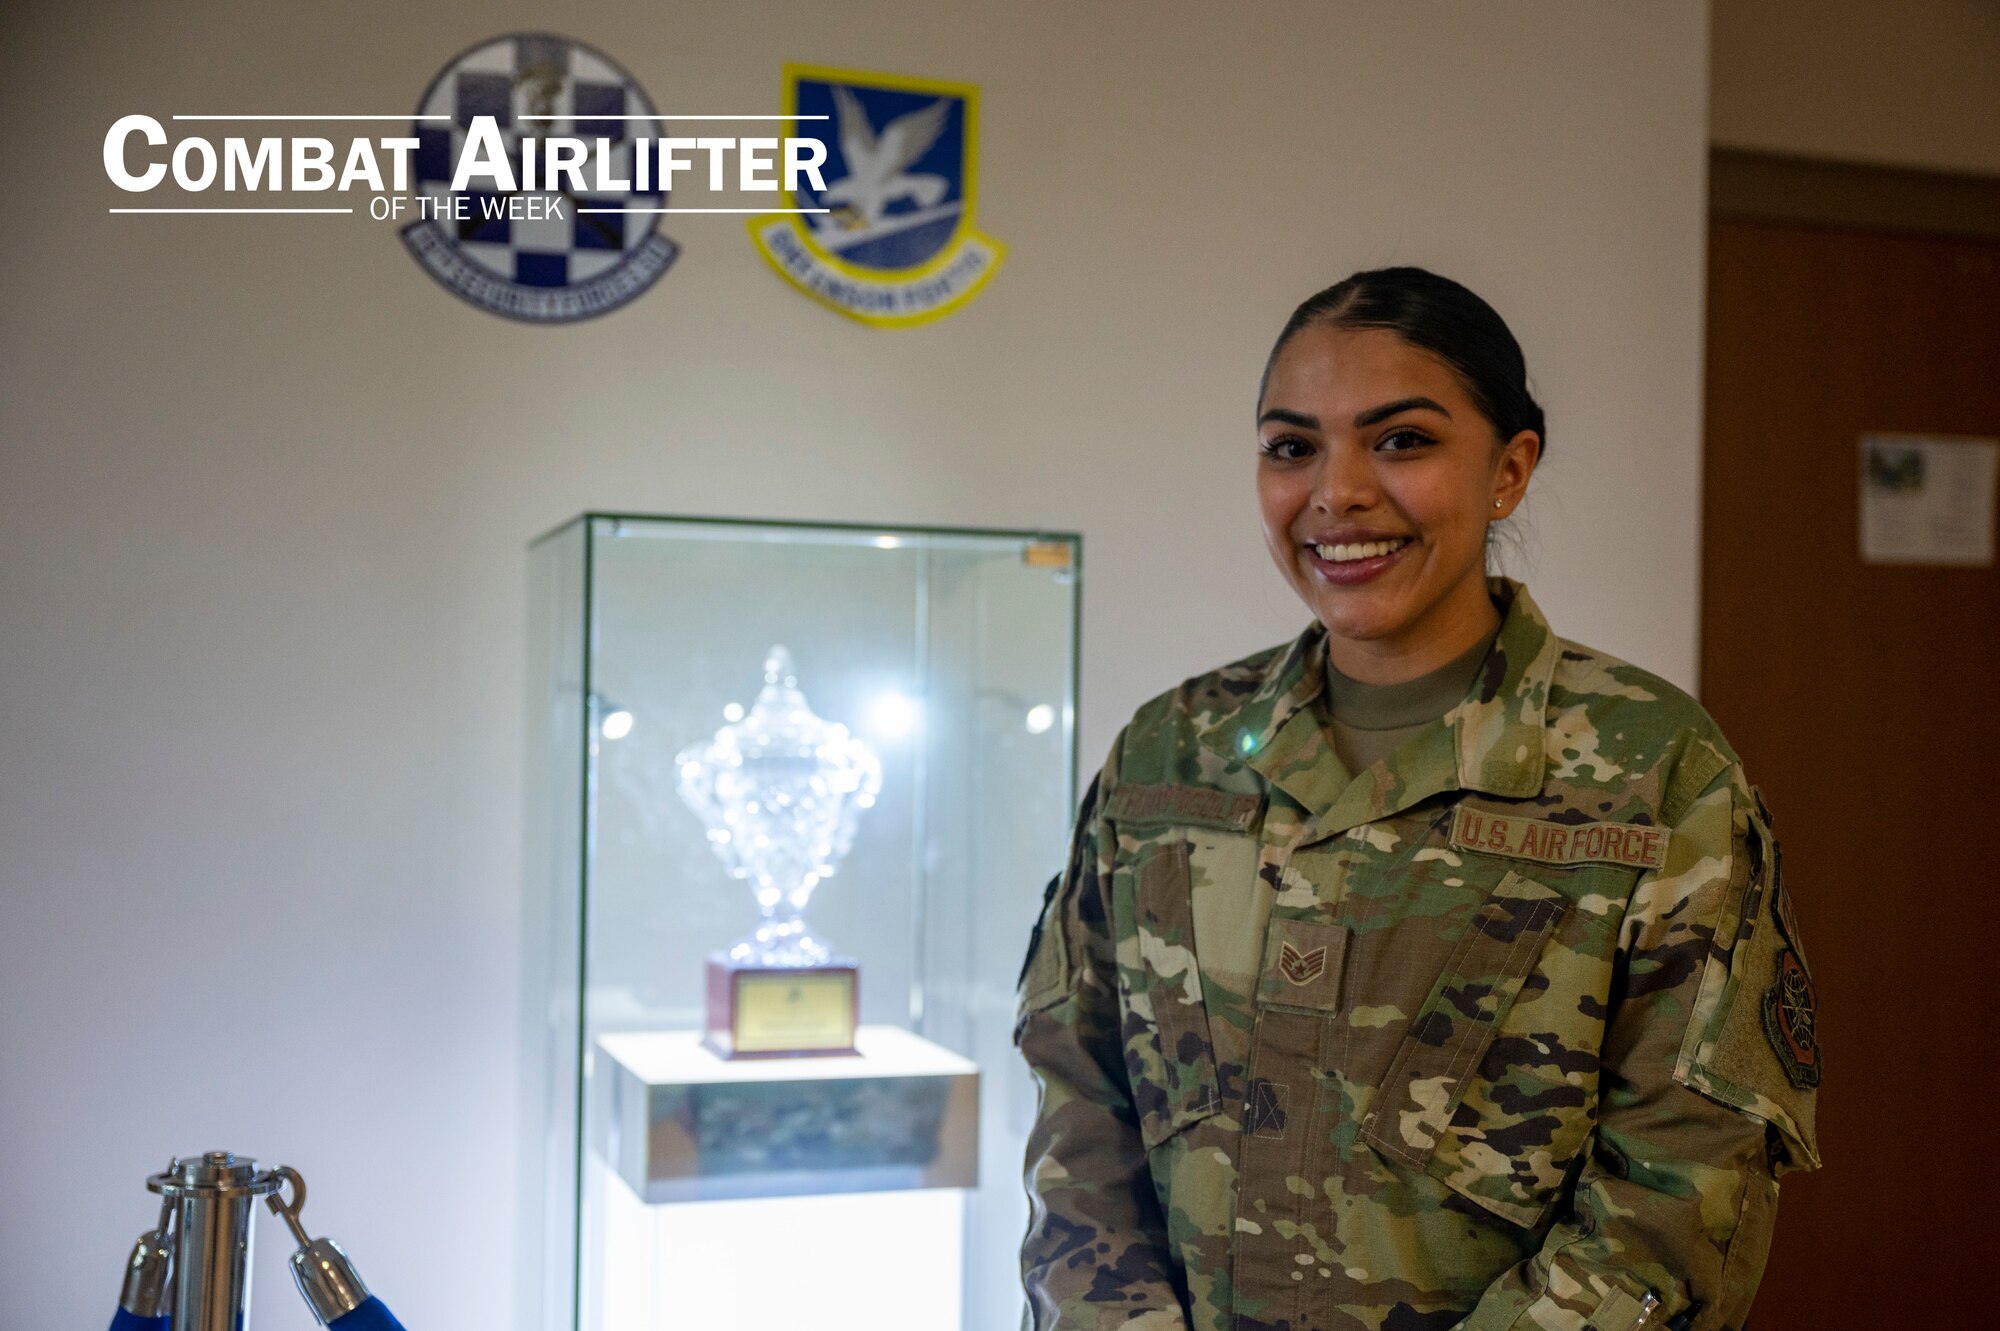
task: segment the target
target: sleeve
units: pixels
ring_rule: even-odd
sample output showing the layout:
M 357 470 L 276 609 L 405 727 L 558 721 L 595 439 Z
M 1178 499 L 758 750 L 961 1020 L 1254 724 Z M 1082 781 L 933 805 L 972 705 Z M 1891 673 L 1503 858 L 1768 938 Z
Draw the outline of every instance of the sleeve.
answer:
M 1015 1040 L 1037 1084 L 1038 1104 L 1025 1157 L 1031 1219 L 1020 1253 L 1029 1331 L 1183 1331 L 1187 1324 L 1163 1217 L 1149 1173 L 1124 1061 L 1109 896 L 1116 835 L 1105 818 L 1124 732 L 1083 798 L 1065 871 L 1051 883 L 1022 974 Z
M 1658 1331 L 1723 1331 L 1742 1327 L 1768 1256 L 1781 1174 L 1819 1166 L 1814 1113 L 1820 1059 L 1812 989 L 1763 802 L 1734 763 L 1709 750 L 1711 760 L 1680 763 L 1682 787 L 1700 785 L 1672 819 L 1666 864 L 1641 876 L 1622 923 L 1603 1048 L 1598 1123 L 1567 1213 L 1551 1230 L 1539 1252 L 1504 1273 L 1461 1324 L 1462 1331 Z

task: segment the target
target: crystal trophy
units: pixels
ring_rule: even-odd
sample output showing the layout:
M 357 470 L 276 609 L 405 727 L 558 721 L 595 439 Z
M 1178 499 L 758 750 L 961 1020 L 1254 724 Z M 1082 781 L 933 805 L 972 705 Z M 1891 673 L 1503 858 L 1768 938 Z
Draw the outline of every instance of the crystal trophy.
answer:
M 773 645 L 764 663 L 764 686 L 746 715 L 676 755 L 679 794 L 705 824 L 710 845 L 733 878 L 749 882 L 762 917 L 755 931 L 728 949 L 708 954 L 705 1045 L 724 1058 L 853 1053 L 858 1011 L 858 965 L 838 955 L 806 926 L 803 912 L 816 885 L 833 874 L 851 846 L 861 811 L 872 806 L 881 784 L 880 760 L 866 743 L 813 713 L 797 684 L 790 653 Z

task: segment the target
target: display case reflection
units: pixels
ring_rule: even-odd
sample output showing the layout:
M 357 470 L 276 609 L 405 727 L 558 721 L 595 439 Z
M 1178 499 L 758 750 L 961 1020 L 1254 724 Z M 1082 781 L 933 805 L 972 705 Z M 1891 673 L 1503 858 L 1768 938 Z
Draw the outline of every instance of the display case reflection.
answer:
M 1027 1216 L 1018 1174 L 1034 1095 L 1011 1045 L 1013 983 L 1046 879 L 1060 866 L 1075 793 L 1074 716 L 1077 542 L 1041 534 L 587 517 L 538 542 L 533 557 L 538 680 L 531 791 L 531 972 L 526 1084 L 531 1188 L 521 1294 L 524 1325 L 615 1331 L 689 1326 L 1013 1328 L 1020 1308 L 1014 1253 Z M 775 1287 L 763 1274 L 782 1251 L 789 1277 Z

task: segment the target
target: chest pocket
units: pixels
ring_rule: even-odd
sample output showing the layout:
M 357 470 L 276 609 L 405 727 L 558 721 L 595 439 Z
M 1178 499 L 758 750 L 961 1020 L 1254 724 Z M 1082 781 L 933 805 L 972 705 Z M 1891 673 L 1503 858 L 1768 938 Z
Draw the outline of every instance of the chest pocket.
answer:
M 1389 1159 L 1423 1170 L 1472 1202 L 1501 1218 L 1525 1227 L 1536 1227 L 1565 1181 L 1568 1166 L 1590 1133 L 1594 1098 L 1594 1061 L 1589 1084 L 1574 1083 L 1560 1066 L 1561 1054 L 1531 1032 L 1517 1034 L 1506 1023 L 1526 983 L 1540 979 L 1535 970 L 1568 910 L 1568 901 L 1554 890 L 1510 870 L 1474 915 L 1398 1046 L 1363 1122 L 1364 1140 Z M 1495 1048 L 1502 1029 L 1508 1030 L 1508 1042 Z
M 1137 859 L 1133 880 L 1133 945 L 1119 968 L 1125 983 L 1126 1028 L 1122 1044 L 1143 1143 L 1149 1149 L 1219 1108 L 1217 1081 L 1193 920 L 1190 845 L 1184 837 L 1167 831 Z

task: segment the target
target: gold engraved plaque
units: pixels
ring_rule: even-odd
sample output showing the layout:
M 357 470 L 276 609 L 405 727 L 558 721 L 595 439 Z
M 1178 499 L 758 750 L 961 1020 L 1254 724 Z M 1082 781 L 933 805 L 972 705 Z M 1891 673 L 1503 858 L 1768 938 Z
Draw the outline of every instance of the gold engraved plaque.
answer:
M 724 955 L 709 958 L 708 1026 L 704 1043 L 722 1057 L 740 1057 L 853 1053 L 858 1012 L 858 969 L 848 964 L 796 969 L 734 966 Z

